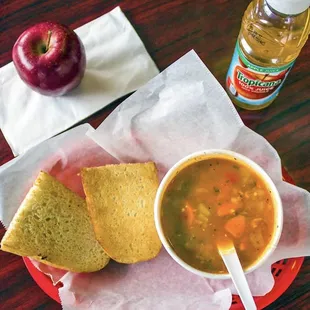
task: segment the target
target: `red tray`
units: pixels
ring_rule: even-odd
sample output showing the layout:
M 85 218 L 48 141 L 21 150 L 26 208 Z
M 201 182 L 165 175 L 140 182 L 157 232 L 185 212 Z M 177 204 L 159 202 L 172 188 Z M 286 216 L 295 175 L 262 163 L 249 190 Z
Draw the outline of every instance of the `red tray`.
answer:
M 272 273 L 274 277 L 275 281 L 275 285 L 269 293 L 264 296 L 258 297 L 254 297 L 258 309 L 262 309 L 269 305 L 282 295 L 287 289 L 293 281 L 297 275 L 305 258 L 301 257 L 302 258 L 297 258 L 285 259 L 277 262 L 272 265 Z M 28 258 L 24 257 L 23 259 L 26 266 L 30 274 L 41 289 L 49 296 L 57 302 L 61 303 L 59 298 L 58 289 L 61 285 L 54 286 L 50 278 L 38 270 L 31 262 Z M 240 299 L 238 295 L 233 295 L 232 301 L 231 310 L 240 310 L 244 308 Z M 294 184 L 292 179 L 284 169 L 282 171 L 284 179 L 289 183 Z

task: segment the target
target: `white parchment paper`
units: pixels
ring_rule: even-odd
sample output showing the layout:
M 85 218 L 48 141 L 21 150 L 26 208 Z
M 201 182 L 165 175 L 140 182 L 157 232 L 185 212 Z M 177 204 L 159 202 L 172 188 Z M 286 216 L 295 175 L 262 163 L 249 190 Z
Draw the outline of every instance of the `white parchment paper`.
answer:
M 118 160 L 125 162 L 146 161 L 150 160 L 155 161 L 162 175 L 175 163 L 185 156 L 196 151 L 214 148 L 221 148 L 235 151 L 247 156 L 265 169 L 276 185 L 282 199 L 284 212 L 284 225 L 281 240 L 271 260 L 273 262 L 281 258 L 304 256 L 310 254 L 310 196 L 307 191 L 282 181 L 281 162 L 275 149 L 269 144 L 267 140 L 244 125 L 228 96 L 224 90 L 193 50 L 180 59 L 122 103 L 95 131 L 89 134 L 97 143 Z
M 62 301 L 63 309 L 132 309 L 143 310 L 147 308 L 152 309 L 186 309 L 227 309 L 231 303 L 231 292 L 225 288 L 216 293 L 206 280 L 189 273 L 173 261 L 163 248 L 158 257 L 148 262 L 131 265 L 123 265 L 112 262 L 108 267 L 96 273 L 80 274 L 63 271 L 32 260 L 33 264 L 40 270 L 51 277 L 54 283 L 62 282 L 64 286 L 58 290 Z M 40 170 L 48 172 L 79 195 L 84 196 L 79 173 L 81 167 L 89 167 L 120 162 L 106 152 L 85 134 L 95 131 L 90 125 L 86 124 L 77 127 L 42 143 L 4 165 L 0 167 L 0 218 L 5 227 L 8 226 L 23 199 L 36 178 Z
M 0 218 L 7 226 L 41 168 L 49 172 L 82 196 L 81 180 L 77 174 L 80 167 L 101 165 L 109 163 L 154 161 L 159 169 L 160 178 L 179 159 L 195 151 L 212 148 L 224 148 L 239 152 L 254 160 L 266 170 L 276 184 L 283 202 L 284 216 L 283 232 L 278 247 L 268 262 L 257 270 L 247 275 L 252 293 L 257 296 L 264 295 L 272 289 L 274 282 L 270 267 L 271 263 L 284 258 L 310 255 L 310 196 L 307 191 L 282 181 L 280 158 L 276 152 L 264 138 L 245 127 L 223 89 L 201 61 L 195 52 L 191 51 L 127 99 L 95 130 L 88 125 L 80 126 L 44 142 L 0 168 Z M 231 303 L 231 294 L 236 292 L 230 280 L 210 280 L 199 277 L 181 268 L 163 249 L 158 257 L 148 262 L 126 266 L 113 263 L 101 271 L 89 274 L 62 273 L 52 268 L 36 264 L 38 268 L 51 275 L 55 281 L 61 281 L 64 285 L 59 291 L 64 309 L 219 309 L 228 309 Z
M 19 155 L 31 147 L 63 131 L 117 99 L 139 88 L 160 72 L 157 68 L 134 29 L 118 6 L 114 10 L 82 26 L 75 30 L 85 46 L 87 62 L 85 75 L 79 87 L 64 96 L 58 97 L 47 97 L 33 91 L 20 79 L 12 62 L 0 69 L 0 127 L 14 154 Z

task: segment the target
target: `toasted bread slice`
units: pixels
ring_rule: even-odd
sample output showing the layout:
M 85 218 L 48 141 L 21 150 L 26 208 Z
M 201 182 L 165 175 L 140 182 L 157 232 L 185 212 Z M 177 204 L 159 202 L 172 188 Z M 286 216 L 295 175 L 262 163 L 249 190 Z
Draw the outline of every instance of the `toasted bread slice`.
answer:
M 46 264 L 59 268 L 75 272 L 93 272 L 101 269 L 109 262 L 109 258 L 95 238 L 93 227 L 88 213 L 85 200 L 80 197 L 71 191 L 51 176 L 45 172 L 41 172 L 14 217 L 1 242 L 1 249 L 22 256 L 27 256 Z
M 154 163 L 147 163 L 143 164 L 128 164 L 110 165 L 94 168 L 83 168 L 81 172 L 83 186 L 86 196 L 86 200 L 90 215 L 94 226 L 96 237 L 109 256 L 117 262 L 129 264 L 149 260 L 155 257 L 159 252 L 161 248 L 161 244 L 155 227 L 153 207 L 155 197 L 158 186 L 157 170 Z

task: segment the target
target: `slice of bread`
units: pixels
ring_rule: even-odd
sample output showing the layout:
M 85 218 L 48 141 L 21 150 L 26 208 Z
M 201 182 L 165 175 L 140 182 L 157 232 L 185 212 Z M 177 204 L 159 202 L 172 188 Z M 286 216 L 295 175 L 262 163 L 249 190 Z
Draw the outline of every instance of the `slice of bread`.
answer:
M 1 249 L 22 256 L 27 256 L 46 264 L 59 268 L 75 272 L 93 272 L 101 269 L 109 262 L 109 258 L 95 238 L 93 227 L 88 213 L 85 200 L 80 197 L 71 191 L 51 176 L 41 171 L 33 186 L 28 193 L 14 217 L 1 242 Z
M 94 168 L 83 168 L 81 172 L 83 186 L 86 196 L 86 200 L 90 215 L 94 226 L 96 237 L 109 256 L 117 262 L 129 264 L 149 260 L 157 256 L 161 248 L 161 243 L 155 227 L 153 207 L 155 197 L 158 186 L 157 170 L 154 163 L 146 163 L 144 164 L 128 164 L 110 165 Z

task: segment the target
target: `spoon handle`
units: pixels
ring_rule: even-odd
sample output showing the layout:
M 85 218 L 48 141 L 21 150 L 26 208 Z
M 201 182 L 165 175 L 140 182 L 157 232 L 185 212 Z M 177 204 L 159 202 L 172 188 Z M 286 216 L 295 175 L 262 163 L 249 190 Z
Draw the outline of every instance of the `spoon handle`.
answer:
M 227 268 L 231 276 L 233 282 L 238 292 L 244 306 L 246 310 L 252 310 L 257 309 L 256 305 L 249 287 L 243 270 L 236 252 L 232 251 L 231 253 L 223 255 L 222 257 Z

